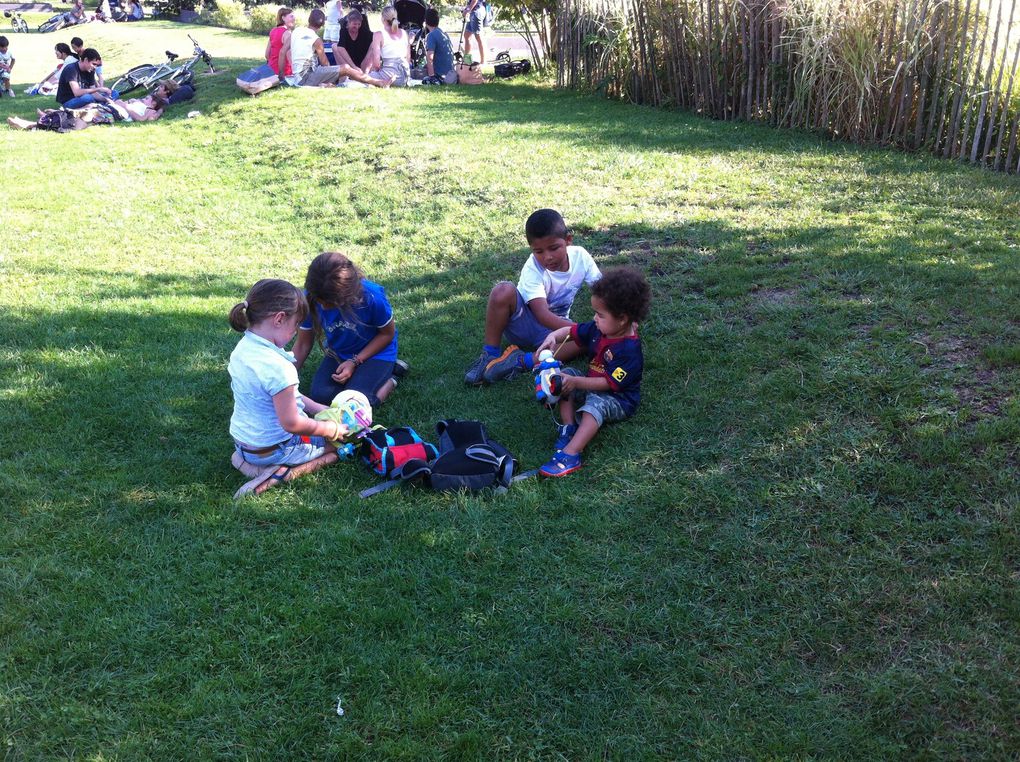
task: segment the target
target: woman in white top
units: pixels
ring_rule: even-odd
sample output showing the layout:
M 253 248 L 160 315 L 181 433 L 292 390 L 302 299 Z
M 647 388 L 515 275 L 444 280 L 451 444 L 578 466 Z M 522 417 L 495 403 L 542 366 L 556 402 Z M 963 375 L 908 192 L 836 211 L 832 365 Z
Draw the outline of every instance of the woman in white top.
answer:
M 381 61 L 380 68 L 370 75 L 375 78 L 390 81 L 392 85 L 402 86 L 407 85 L 410 75 L 410 48 L 408 35 L 405 30 L 400 29 L 396 9 L 392 6 L 386 6 L 382 12 L 383 31 L 374 32 L 373 43 L 374 60 Z

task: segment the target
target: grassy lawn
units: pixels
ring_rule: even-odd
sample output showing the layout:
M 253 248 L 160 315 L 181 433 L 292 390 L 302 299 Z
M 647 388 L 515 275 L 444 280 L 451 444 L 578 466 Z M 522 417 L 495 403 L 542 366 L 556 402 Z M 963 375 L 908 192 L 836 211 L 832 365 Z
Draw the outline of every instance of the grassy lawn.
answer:
M 277 90 L 252 99 L 233 87 L 233 77 L 261 56 L 263 40 L 237 32 L 155 23 L 77 27 L 103 53 L 108 78 L 169 48 L 185 54 L 190 30 L 227 71 L 200 79 L 199 98 L 156 123 L 96 128 L 71 134 L 1 132 L 4 232 L 0 272 L 0 751 L 8 759 L 267 758 L 1008 758 L 1020 749 L 1018 476 L 1020 437 L 1020 181 L 928 158 L 848 147 L 812 137 L 581 98 L 526 79 L 475 88 L 395 90 Z M 578 475 L 559 481 L 524 481 L 505 496 L 445 496 L 415 489 L 357 499 L 374 477 L 346 463 L 239 505 L 230 496 L 243 479 L 230 467 L 228 356 L 237 340 L 224 317 L 258 277 L 302 279 L 308 261 L 327 247 L 347 251 L 392 297 L 410 375 L 376 417 L 428 433 L 440 417 L 477 417 L 531 469 L 548 458 L 555 432 L 525 379 L 483 390 L 464 388 L 461 374 L 480 349 L 485 296 L 496 279 L 515 278 L 527 254 L 522 221 L 539 206 L 558 207 L 602 266 L 629 261 L 648 272 L 656 299 L 644 335 L 647 379 L 638 416 L 599 435 Z M 52 67 L 52 46 L 70 33 L 13 35 L 19 98 L 0 100 L 0 118 L 51 103 L 19 94 Z M 590 317 L 585 290 L 574 317 Z

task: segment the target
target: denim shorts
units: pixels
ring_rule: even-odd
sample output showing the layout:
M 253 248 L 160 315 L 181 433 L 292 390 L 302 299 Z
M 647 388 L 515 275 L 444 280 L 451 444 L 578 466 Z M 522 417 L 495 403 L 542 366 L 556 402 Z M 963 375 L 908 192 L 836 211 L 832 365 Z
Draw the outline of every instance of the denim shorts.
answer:
M 624 410 L 622 405 L 615 395 L 610 392 L 600 392 L 580 390 L 574 390 L 573 399 L 578 406 L 575 411 L 575 417 L 579 417 L 580 413 L 587 412 L 594 418 L 598 426 L 602 427 L 605 423 L 618 422 L 625 420 L 630 417 Z M 580 371 L 570 367 L 561 369 L 561 374 L 581 377 L 586 375 Z
M 552 330 L 541 324 L 535 317 L 519 291 L 517 291 L 517 306 L 508 324 L 504 330 L 504 335 L 509 343 L 515 344 L 523 349 L 533 349 L 538 347 L 545 339 Z
M 468 34 L 480 34 L 484 25 L 486 13 L 484 5 L 480 0 L 478 4 L 474 10 L 467 16 L 465 31 Z
M 239 444 L 235 442 L 235 448 L 245 462 L 258 466 L 283 465 L 298 465 L 312 460 L 326 453 L 326 443 L 324 438 L 319 436 L 309 436 L 294 435 L 271 451 L 262 455 L 244 451 Z

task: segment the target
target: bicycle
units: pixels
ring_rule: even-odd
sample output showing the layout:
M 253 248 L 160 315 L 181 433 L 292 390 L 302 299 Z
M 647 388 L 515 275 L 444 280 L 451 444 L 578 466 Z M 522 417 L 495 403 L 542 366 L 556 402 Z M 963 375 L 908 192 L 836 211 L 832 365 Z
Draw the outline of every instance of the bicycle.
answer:
M 28 33 L 29 29 L 28 24 L 22 17 L 20 12 L 16 10 L 15 11 L 5 10 L 3 15 L 7 18 L 12 19 L 12 23 L 13 31 L 17 33 Z
M 210 73 L 216 73 L 211 57 L 189 33 L 188 37 L 194 47 L 192 58 L 177 67 L 173 66 L 173 62 L 180 57 L 171 51 L 164 51 L 168 61 L 157 65 L 145 64 L 134 67 L 127 72 L 112 85 L 113 90 L 122 95 L 141 87 L 148 92 L 164 79 L 172 80 L 179 85 L 189 84 L 194 78 L 193 68 L 200 60 L 206 64 Z
M 68 10 L 68 12 L 58 13 L 38 26 L 39 33 L 46 33 L 59 30 L 65 27 L 85 23 L 84 15 L 78 16 Z

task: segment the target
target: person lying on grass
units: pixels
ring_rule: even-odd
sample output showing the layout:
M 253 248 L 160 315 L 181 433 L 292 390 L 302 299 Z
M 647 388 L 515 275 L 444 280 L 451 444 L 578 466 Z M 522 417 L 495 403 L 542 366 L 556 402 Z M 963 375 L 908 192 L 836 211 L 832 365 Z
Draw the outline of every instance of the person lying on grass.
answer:
M 561 420 L 552 458 L 538 470 L 545 477 L 564 477 L 582 467 L 581 453 L 605 423 L 623 421 L 633 415 L 639 403 L 643 361 L 641 343 L 637 333 L 638 324 L 648 317 L 650 306 L 650 287 L 643 274 L 633 267 L 619 267 L 605 272 L 602 278 L 592 286 L 591 303 L 595 321 L 562 327 L 549 334 L 538 349 L 553 349 L 568 339 L 583 349 L 590 359 L 586 376 L 572 368 L 564 368 L 559 377 L 559 408 Z
M 397 378 L 407 373 L 408 365 L 397 358 L 398 336 L 392 308 L 382 287 L 366 279 L 351 259 L 338 252 L 325 252 L 316 257 L 308 268 L 304 287 L 311 313 L 302 323 L 293 349 L 298 369 L 304 365 L 316 338 L 323 347 L 324 357 L 311 383 L 310 397 L 323 405 L 330 404 L 337 394 L 346 389 L 362 392 L 374 409 L 383 402 L 397 385 Z
M 251 479 L 235 493 L 235 498 L 250 493 L 260 493 L 272 486 L 336 462 L 335 442 L 347 434 L 347 428 L 334 420 L 318 421 L 307 416 L 324 410 L 325 406 L 304 397 L 298 392 L 298 375 L 294 355 L 285 349 L 308 314 L 308 305 L 302 291 L 285 280 L 263 279 L 252 286 L 244 300 L 233 307 L 228 317 L 231 328 L 244 334 L 230 357 L 228 366 L 234 402 L 229 431 L 236 445 L 231 464 Z
M 523 351 L 520 347 L 533 349 L 542 343 L 552 330 L 571 325 L 569 310 L 582 283 L 593 284 L 601 277 L 599 269 L 589 253 L 582 247 L 572 245 L 573 239 L 562 216 L 553 209 L 539 209 L 530 216 L 525 225 L 525 233 L 532 253 L 523 267 L 517 285 L 506 281 L 498 283 L 489 294 L 484 329 L 484 344 L 481 354 L 468 369 L 464 377 L 465 383 L 473 385 L 511 379 L 535 366 L 533 353 Z M 575 347 L 565 347 L 557 357 L 562 361 L 576 357 L 580 350 Z M 503 335 L 510 343 L 501 355 L 500 346 Z
M 67 109 L 76 121 L 76 129 L 98 124 L 111 124 L 117 121 L 139 122 L 156 120 L 162 116 L 169 102 L 170 98 L 179 86 L 176 82 L 165 80 L 159 83 L 153 93 L 145 97 L 125 100 L 118 99 L 102 103 L 95 103 L 74 109 Z M 13 128 L 22 130 L 47 129 L 46 117 L 51 112 L 37 109 L 37 118 L 35 122 L 17 117 L 8 117 L 8 124 Z

